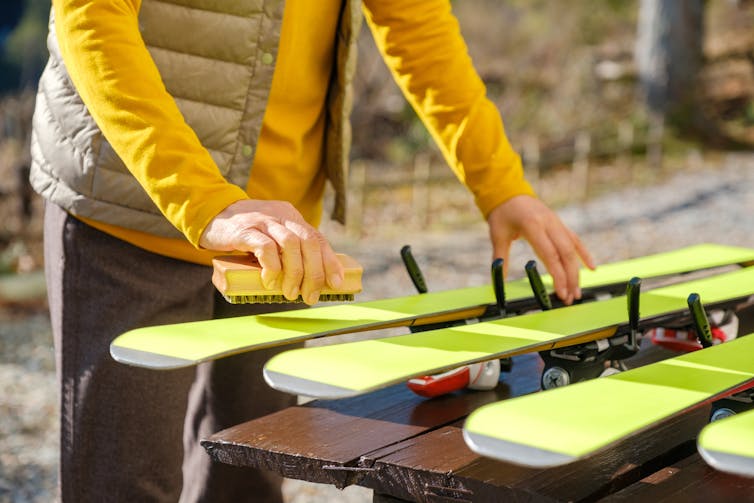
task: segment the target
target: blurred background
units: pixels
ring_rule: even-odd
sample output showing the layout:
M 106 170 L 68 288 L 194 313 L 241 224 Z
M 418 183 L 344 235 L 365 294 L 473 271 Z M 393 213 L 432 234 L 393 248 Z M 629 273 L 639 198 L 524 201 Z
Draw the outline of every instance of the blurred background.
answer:
M 754 166 L 754 1 L 744 0 L 465 0 L 452 2 L 473 59 L 493 101 L 500 107 L 511 143 L 523 157 L 526 173 L 541 198 L 557 209 L 588 244 L 598 260 L 617 259 L 675 247 L 703 239 L 753 246 L 746 232 L 729 232 L 719 222 L 749 222 L 748 174 Z M 56 389 L 42 270 L 41 233 L 42 204 L 28 185 L 30 119 L 33 111 L 36 82 L 45 63 L 49 0 L 3 0 L 0 4 L 0 501 L 52 501 L 55 482 L 57 457 Z M 455 179 L 411 108 L 407 105 L 377 53 L 367 28 L 361 35 L 353 126 L 354 137 L 349 223 L 345 228 L 326 221 L 322 228 L 338 249 L 356 256 L 365 264 L 365 299 L 410 293 L 410 284 L 402 271 L 397 252 L 402 244 L 412 243 L 434 288 L 453 288 L 486 281 L 488 254 L 486 230 L 470 195 Z M 289 501 L 369 501 L 360 489 L 334 494 L 322 488 L 291 482 L 287 486 Z M 670 214 L 705 223 L 703 229 L 665 219 Z M 657 200 L 671 201 L 673 205 L 656 209 Z M 717 197 L 730 206 L 725 216 Z M 525 245 L 517 246 L 514 253 L 526 255 Z M 697 199 L 675 199 L 683 192 Z M 717 226 L 708 238 L 702 231 Z M 647 212 L 638 214 L 637 200 Z

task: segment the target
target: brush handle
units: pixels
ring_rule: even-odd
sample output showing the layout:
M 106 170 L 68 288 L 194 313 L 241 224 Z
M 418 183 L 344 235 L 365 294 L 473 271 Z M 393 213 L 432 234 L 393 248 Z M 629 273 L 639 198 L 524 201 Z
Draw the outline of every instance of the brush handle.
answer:
M 270 289 L 265 288 L 261 280 L 261 267 L 252 255 L 232 255 L 213 258 L 213 269 L 212 282 L 220 293 L 231 303 L 254 303 L 287 302 L 279 285 Z M 326 287 L 321 291 L 320 300 L 347 300 L 362 290 L 362 268 L 356 260 L 344 254 L 335 254 L 343 266 L 344 274 L 344 280 L 340 287 L 336 290 Z

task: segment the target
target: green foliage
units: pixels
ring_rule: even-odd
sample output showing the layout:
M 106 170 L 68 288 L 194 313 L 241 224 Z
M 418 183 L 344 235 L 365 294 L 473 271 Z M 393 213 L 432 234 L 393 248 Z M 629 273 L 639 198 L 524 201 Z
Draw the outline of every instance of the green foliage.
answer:
M 386 147 L 387 156 L 392 163 L 404 163 L 409 162 L 417 152 L 424 151 L 435 148 L 429 133 L 414 110 L 410 105 L 406 104 L 402 109 L 400 113 L 399 122 L 403 125 L 401 133 L 392 137 Z
M 754 125 L 754 100 L 750 100 L 746 108 L 745 113 L 744 119 L 745 123 L 747 126 Z
M 46 46 L 47 24 L 50 6 L 50 0 L 26 0 L 22 17 L 7 38 L 0 54 L 0 91 L 7 92 L 35 84 L 45 64 L 48 54 Z
M 578 23 L 581 27 L 580 36 L 581 42 L 588 45 L 598 44 L 608 40 L 613 32 L 630 19 L 631 26 L 635 24 L 638 7 L 638 1 L 616 0 L 584 0 L 578 12 L 579 16 Z

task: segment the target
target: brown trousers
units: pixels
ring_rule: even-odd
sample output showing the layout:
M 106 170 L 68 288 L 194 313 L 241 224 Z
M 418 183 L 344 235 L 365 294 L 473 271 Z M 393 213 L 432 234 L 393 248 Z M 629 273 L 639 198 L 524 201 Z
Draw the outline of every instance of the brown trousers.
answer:
M 59 477 L 60 499 L 65 503 L 106 502 L 282 501 L 279 477 L 271 473 L 213 463 L 198 442 L 216 431 L 294 404 L 295 397 L 272 391 L 263 381 L 261 367 L 272 354 L 268 351 L 239 355 L 190 369 L 155 371 L 121 365 L 109 357 L 109 344 L 115 336 L 135 327 L 258 313 L 258 306 L 233 306 L 222 300 L 212 286 L 208 267 L 182 262 L 144 251 L 86 225 L 50 203 L 45 214 L 45 261 L 61 403 L 61 455 Z

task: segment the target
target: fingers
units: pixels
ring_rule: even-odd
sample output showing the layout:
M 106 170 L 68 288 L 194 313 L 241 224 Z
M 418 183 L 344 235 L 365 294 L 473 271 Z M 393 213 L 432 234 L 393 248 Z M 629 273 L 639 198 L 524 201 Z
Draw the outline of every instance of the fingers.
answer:
M 561 224 L 547 230 L 548 237 L 553 246 L 554 250 L 553 254 L 559 262 L 558 266 L 562 271 L 563 279 L 559 282 L 555 282 L 557 295 L 569 306 L 574 300 L 581 298 L 581 291 L 579 287 L 579 269 L 580 261 L 576 251 L 576 247 L 572 239 L 571 233 Z
M 313 304 L 318 301 L 321 289 L 325 286 L 325 273 L 320 244 L 319 233 L 309 226 L 294 222 L 287 221 L 285 225 L 299 240 L 299 257 L 301 261 L 301 274 L 297 276 L 299 282 L 302 299 L 308 304 Z
M 596 269 L 596 264 L 593 257 L 586 247 L 575 233 L 569 229 L 568 230 L 571 235 L 572 240 L 575 244 L 576 250 L 583 264 L 592 270 Z
M 515 236 L 493 236 L 493 260 L 499 258 L 503 258 L 503 270 L 504 278 L 506 278 L 508 273 L 509 265 L 510 250 L 512 243 L 515 239 Z
M 321 234 L 318 235 L 321 239 L 320 245 L 322 252 L 322 258 L 325 270 L 327 284 L 333 289 L 338 289 L 342 284 L 344 280 L 344 267 L 327 241 Z
M 284 296 L 289 300 L 294 300 L 298 298 L 302 281 L 304 276 L 304 263 L 301 250 L 300 238 L 291 230 L 287 226 L 277 222 L 270 222 L 267 226 L 267 231 L 274 240 L 277 247 L 276 251 L 280 256 L 282 264 L 282 275 L 280 286 Z
M 593 258 L 576 234 L 566 227 L 556 214 L 540 201 L 529 196 L 516 196 L 495 208 L 488 217 L 488 222 L 496 256 L 507 256 L 512 241 L 520 236 L 527 240 L 552 277 L 556 294 L 564 303 L 569 304 L 582 296 L 579 286 L 579 270 L 581 261 L 592 270 L 595 266 Z
M 306 236 L 301 242 L 301 248 L 305 273 L 301 285 L 301 295 L 306 303 L 312 305 L 318 301 L 321 291 L 327 283 L 331 288 L 336 289 L 342 284 L 344 272 L 342 264 L 323 235 L 312 228 L 307 229 L 303 227 L 299 229 L 297 224 L 288 224 L 295 229 L 297 234 Z
M 300 294 L 305 303 L 312 305 L 318 302 L 320 294 L 325 285 L 329 274 L 336 277 L 335 282 L 342 274 L 339 268 L 334 271 L 327 271 L 324 256 L 332 257 L 340 265 L 334 253 L 322 235 L 308 224 L 294 221 L 287 220 L 282 223 L 275 222 L 268 225 L 268 232 L 277 244 L 282 261 L 282 282 L 281 289 L 285 297 L 289 300 L 295 300 Z M 333 265 L 327 265 L 332 269 Z
M 278 282 L 282 266 L 279 253 L 277 243 L 266 234 L 256 229 L 251 229 L 246 237 L 246 241 L 251 249 L 246 251 L 251 251 L 257 259 L 262 269 L 261 275 L 263 286 L 267 289 L 273 289 Z
M 205 248 L 224 251 L 235 250 L 254 253 L 262 269 L 262 284 L 268 289 L 279 287 L 287 300 L 295 300 L 300 295 L 307 304 L 317 303 L 321 291 L 326 284 L 336 288 L 342 283 L 343 275 L 342 266 L 325 238 L 315 228 L 308 224 L 292 205 L 279 201 L 266 201 L 244 200 L 232 204 L 212 220 L 203 233 L 200 244 Z

